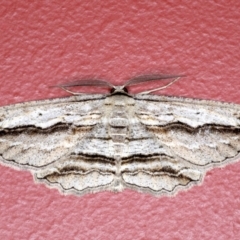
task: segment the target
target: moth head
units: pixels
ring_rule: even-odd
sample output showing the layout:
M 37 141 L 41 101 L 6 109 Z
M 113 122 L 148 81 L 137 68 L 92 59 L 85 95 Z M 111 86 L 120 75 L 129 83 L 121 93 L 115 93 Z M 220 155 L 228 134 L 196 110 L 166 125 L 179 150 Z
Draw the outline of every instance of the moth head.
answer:
M 110 92 L 112 95 L 115 94 L 119 93 L 124 94 L 128 94 L 128 91 L 127 86 L 126 88 L 123 84 L 122 86 L 113 86 L 110 91 Z

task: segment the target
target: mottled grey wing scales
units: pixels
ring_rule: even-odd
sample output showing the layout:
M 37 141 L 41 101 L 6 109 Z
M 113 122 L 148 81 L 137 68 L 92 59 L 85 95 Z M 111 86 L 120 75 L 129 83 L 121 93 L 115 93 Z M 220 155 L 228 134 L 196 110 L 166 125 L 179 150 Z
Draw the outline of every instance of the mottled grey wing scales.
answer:
M 150 192 L 157 195 L 164 193 L 173 193 L 182 188 L 186 188 L 201 181 L 207 170 L 214 166 L 222 166 L 229 162 L 240 158 L 240 106 L 232 104 L 222 103 L 211 101 L 197 100 L 157 96 L 148 96 L 136 95 L 135 102 L 136 116 L 141 124 L 146 127 L 145 131 L 152 135 L 155 142 L 161 148 L 165 150 L 160 154 L 153 154 L 153 156 L 144 156 L 143 151 L 141 156 L 137 157 L 131 157 L 122 162 L 126 170 L 123 170 L 123 178 L 127 185 L 134 189 L 138 190 L 142 188 L 142 191 Z
M 49 185 L 53 184 L 60 188 L 64 191 L 71 190 L 80 192 L 85 190 L 89 191 L 95 187 L 103 187 L 111 182 L 113 178 L 114 170 L 113 164 L 106 164 L 105 158 L 98 162 L 94 157 L 81 155 L 73 156 L 72 153 L 76 150 L 78 145 L 86 139 L 86 137 L 101 120 L 102 115 L 101 111 L 105 97 L 104 95 L 84 95 L 67 98 L 39 101 L 13 105 L 0 108 L 0 154 L 2 162 L 8 165 L 11 165 L 32 171 L 36 180 L 45 182 Z M 102 169 L 106 166 L 106 169 Z
M 57 161 L 52 163 L 45 168 L 43 168 L 36 174 L 36 178 L 41 181 L 52 184 L 60 185 L 63 192 L 71 192 L 79 194 L 82 194 L 90 192 L 97 192 L 101 190 L 115 190 L 114 186 L 116 170 L 115 160 L 109 150 L 109 144 L 106 126 L 102 124 L 102 117 L 99 121 L 83 138 L 76 141 L 74 146 L 66 157 L 63 157 Z
M 127 187 L 141 192 L 148 192 L 155 195 L 168 194 L 173 194 L 179 190 L 187 188 L 202 181 L 207 170 L 215 166 L 222 166 L 228 162 L 240 159 L 240 106 L 238 105 L 208 101 L 159 96 L 141 95 L 132 96 L 122 93 L 121 87 L 118 93 L 107 96 L 103 95 L 83 95 L 67 98 L 25 103 L 0 108 L 0 151 L 1 161 L 6 164 L 31 170 L 36 180 L 57 188 L 64 192 L 70 192 L 81 194 L 103 190 L 121 191 Z

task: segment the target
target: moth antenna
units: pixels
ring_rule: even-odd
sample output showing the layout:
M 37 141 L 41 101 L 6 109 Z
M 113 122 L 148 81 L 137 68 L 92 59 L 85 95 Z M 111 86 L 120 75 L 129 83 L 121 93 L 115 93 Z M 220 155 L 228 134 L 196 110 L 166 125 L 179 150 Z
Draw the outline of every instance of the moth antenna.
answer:
M 104 80 L 98 79 L 84 79 L 82 80 L 77 80 L 72 82 L 66 83 L 64 83 L 56 86 L 70 87 L 79 86 L 88 86 L 105 87 L 112 87 L 110 88 L 115 87 L 112 84 Z
M 74 92 L 70 90 L 69 90 L 66 88 L 62 86 L 56 86 L 67 92 L 73 95 L 79 95 L 84 93 L 78 92 Z
M 85 86 L 91 86 L 103 88 L 110 88 L 112 92 L 112 89 L 115 89 L 115 86 L 108 82 L 103 80 L 97 79 L 85 79 L 83 80 L 79 80 L 68 83 L 58 84 L 60 85 L 52 86 L 53 87 L 58 87 L 65 91 L 74 95 L 84 94 L 80 92 L 75 92 L 67 89 L 68 87 Z
M 138 93 L 139 94 L 147 94 L 160 90 L 168 88 L 170 86 L 179 80 L 181 77 L 176 77 L 176 78 L 166 85 L 158 88 L 152 89 L 151 90 Z
M 160 74 L 156 74 L 154 75 L 146 75 L 138 76 L 134 78 L 131 79 L 124 84 L 124 87 L 135 85 L 141 83 L 152 81 L 168 79 L 175 78 L 173 79 L 182 77 L 185 75 L 170 75 Z

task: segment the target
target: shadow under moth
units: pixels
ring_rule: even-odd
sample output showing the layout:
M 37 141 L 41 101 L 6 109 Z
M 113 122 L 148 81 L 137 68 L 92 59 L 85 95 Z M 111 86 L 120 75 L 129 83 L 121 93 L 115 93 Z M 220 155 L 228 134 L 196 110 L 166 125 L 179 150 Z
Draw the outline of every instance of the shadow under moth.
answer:
M 35 180 L 57 188 L 64 193 L 82 194 L 108 190 L 118 192 L 127 188 L 156 195 L 171 195 L 182 189 L 186 189 L 195 184 L 201 183 L 206 172 L 211 168 L 225 165 L 236 160 L 240 160 L 240 105 L 221 102 L 154 95 L 148 94 L 159 89 L 139 93 L 135 95 L 128 93 L 129 86 L 150 81 L 171 78 L 175 81 L 180 76 L 164 75 L 154 75 L 150 76 L 141 76 L 131 79 L 122 86 L 115 86 L 103 80 L 82 80 L 59 86 L 74 95 L 72 97 L 26 102 L 8 106 L 0 107 L 0 163 L 31 171 Z M 109 89 L 109 94 L 76 94 L 66 89 L 76 86 L 90 86 L 105 87 Z

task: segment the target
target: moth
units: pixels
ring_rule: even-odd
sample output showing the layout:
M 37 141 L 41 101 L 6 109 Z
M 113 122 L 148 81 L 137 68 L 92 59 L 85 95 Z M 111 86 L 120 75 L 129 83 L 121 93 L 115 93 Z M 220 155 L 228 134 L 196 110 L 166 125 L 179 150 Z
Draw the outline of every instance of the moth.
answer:
M 133 95 L 128 92 L 130 86 L 150 81 L 166 79 L 174 79 L 169 85 L 177 80 L 179 76 L 169 75 L 150 75 L 132 78 L 121 86 L 115 86 L 103 80 L 98 79 L 77 81 L 59 86 L 74 95 L 72 97 L 26 102 L 0 108 L 0 160 L 3 164 L 31 171 L 36 181 L 58 189 L 64 193 L 83 194 L 109 190 L 118 192 L 127 188 L 155 195 L 172 195 L 179 191 L 201 183 L 207 171 L 214 167 L 219 167 L 240 159 L 240 105 L 221 102 L 173 97 L 154 95 L 149 94 L 162 88 L 159 88 Z M 68 88 L 76 86 L 93 86 L 108 88 L 110 93 L 104 94 L 83 94 L 71 92 Z

